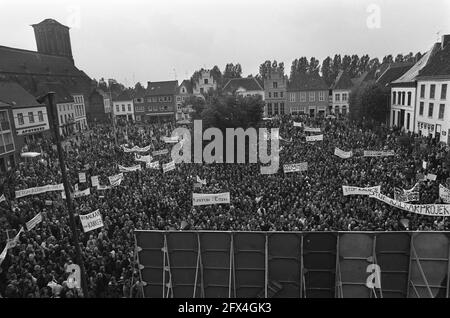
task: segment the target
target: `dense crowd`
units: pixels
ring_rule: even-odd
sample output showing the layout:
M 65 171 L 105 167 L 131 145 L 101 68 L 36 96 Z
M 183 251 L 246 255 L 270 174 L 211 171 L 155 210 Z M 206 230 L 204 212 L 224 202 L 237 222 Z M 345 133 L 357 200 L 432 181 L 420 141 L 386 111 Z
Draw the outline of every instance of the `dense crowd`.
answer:
M 152 158 L 162 163 L 169 163 L 171 145 L 162 141 L 161 136 L 171 136 L 175 123 L 118 126 L 116 136 L 111 126 L 97 125 L 88 132 L 63 142 L 71 187 L 78 183 L 79 191 L 91 187 L 91 195 L 74 198 L 75 215 L 86 214 L 98 209 L 103 217 L 104 227 L 84 234 L 78 216 L 76 219 L 80 234 L 80 245 L 88 278 L 89 297 L 138 297 L 141 291 L 138 272 L 134 259 L 134 229 L 178 230 L 291 231 L 381 231 L 416 230 L 449 230 L 449 220 L 443 217 L 431 217 L 408 213 L 366 196 L 342 196 L 342 185 L 364 187 L 381 185 L 381 192 L 393 198 L 394 188 L 410 189 L 416 184 L 418 176 L 433 172 L 438 180 L 419 182 L 420 203 L 441 203 L 438 193 L 439 183 L 450 187 L 450 172 L 445 163 L 449 149 L 431 139 L 408 135 L 411 145 L 403 145 L 398 141 L 406 136 L 404 132 L 383 127 L 352 123 L 346 119 L 314 119 L 287 115 L 263 122 L 263 126 L 280 128 L 280 168 L 276 174 L 268 175 L 260 174 L 260 164 L 212 164 L 182 163 L 177 165 L 175 170 L 163 173 L 162 169 L 147 169 L 126 173 L 121 185 L 103 191 L 90 186 L 90 176 L 99 176 L 100 185 L 109 185 L 108 177 L 119 173 L 118 164 L 128 167 L 137 164 L 133 153 L 125 153 L 121 145 L 144 147 L 151 144 L 150 154 L 153 150 L 169 149 L 169 153 Z M 38 157 L 24 160 L 4 177 L 2 192 L 7 200 L 0 204 L 0 249 L 24 227 L 16 247 L 10 249 L 0 268 L 0 294 L 4 297 L 79 297 L 81 292 L 70 285 L 65 268 L 76 261 L 66 204 L 57 191 L 15 199 L 15 191 L 44 185 L 62 183 L 56 148 L 48 138 L 37 144 L 42 154 Z M 212 193 L 231 192 L 231 204 L 192 206 L 192 192 Z M 324 141 L 306 143 L 304 129 L 293 126 L 293 121 L 302 122 L 305 126 L 320 127 L 324 135 Z M 283 164 L 308 162 L 308 171 L 285 174 L 282 168 Z M 395 150 L 395 156 L 370 158 L 360 156 L 363 150 Z M 25 223 L 41 212 L 44 220 L 30 231 L 26 230 Z M 333 154 L 335 147 L 355 153 L 351 159 L 341 159 Z M 206 180 L 206 185 L 194 189 L 197 177 Z M 78 172 L 86 172 L 87 183 L 79 183 Z M 425 169 L 422 161 L 428 162 Z

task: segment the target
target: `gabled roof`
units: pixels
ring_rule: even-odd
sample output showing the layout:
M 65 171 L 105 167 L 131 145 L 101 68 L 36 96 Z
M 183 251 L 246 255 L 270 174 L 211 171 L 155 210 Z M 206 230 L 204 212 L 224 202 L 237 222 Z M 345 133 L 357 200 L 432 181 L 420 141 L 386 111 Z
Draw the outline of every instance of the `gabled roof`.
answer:
M 319 75 L 314 75 L 302 74 L 292 81 L 291 80 L 288 84 L 288 91 L 300 91 L 321 90 L 328 90 L 329 86 L 325 83 L 324 79 Z
M 353 83 L 349 75 L 345 72 L 341 70 L 338 75 L 331 87 L 331 89 L 350 89 L 353 87 Z
M 415 64 L 413 63 L 393 63 L 387 68 L 385 72 L 380 75 L 376 81 L 378 83 L 382 85 L 382 86 L 386 86 L 397 79 L 408 71 Z
M 7 103 L 0 101 L 0 107 L 11 107 L 11 105 Z
M 148 82 L 146 93 L 147 96 L 166 95 L 172 95 L 177 94 L 178 90 L 178 81 L 176 80 L 174 81 L 170 81 L 152 82 Z
M 245 78 L 238 78 L 230 79 L 225 85 L 223 89 L 223 91 L 229 92 L 233 92 L 240 88 L 242 88 L 246 90 L 247 91 L 262 91 L 264 90 L 257 80 L 253 77 L 249 77 Z
M 439 49 L 430 59 L 426 66 L 420 71 L 419 70 L 418 78 L 425 77 L 440 77 L 444 76 L 446 77 L 450 76 L 450 44 L 447 44 L 443 49 L 439 48 Z
M 48 82 L 46 83 L 39 83 L 37 91 L 38 95 L 42 95 L 47 93 L 51 91 L 56 92 L 55 101 L 57 104 L 62 103 L 70 103 L 74 101 L 73 97 L 70 93 L 61 83 L 55 82 Z
M 193 92 L 193 90 L 192 85 L 190 80 L 182 80 L 184 81 L 180 84 L 179 88 L 179 92 L 181 92 L 181 88 L 183 85 L 186 89 L 188 94 L 192 94 Z
M 39 26 L 50 25 L 54 25 L 62 27 L 69 29 L 70 28 L 66 26 L 53 19 L 49 18 L 44 20 L 39 23 L 31 25 L 34 26 L 32 27 Z
M 28 107 L 39 106 L 43 106 L 37 102 L 35 97 L 28 93 L 23 87 L 18 84 L 14 82 L 6 81 L 0 81 L 0 101 L 10 104 L 15 108 Z
M 112 100 L 116 101 L 130 101 L 134 98 L 132 94 L 129 90 L 124 90 L 124 91 L 120 93 L 117 97 Z

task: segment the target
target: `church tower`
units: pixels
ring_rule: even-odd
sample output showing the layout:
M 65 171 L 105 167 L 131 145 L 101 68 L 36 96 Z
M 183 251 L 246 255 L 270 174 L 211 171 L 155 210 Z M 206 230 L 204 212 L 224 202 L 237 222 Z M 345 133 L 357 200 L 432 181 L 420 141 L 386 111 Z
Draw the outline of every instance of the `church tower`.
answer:
M 53 19 L 46 19 L 41 22 L 33 25 L 37 47 L 37 51 L 41 53 L 62 56 L 66 57 L 73 61 L 69 31 L 69 27 L 65 26 Z

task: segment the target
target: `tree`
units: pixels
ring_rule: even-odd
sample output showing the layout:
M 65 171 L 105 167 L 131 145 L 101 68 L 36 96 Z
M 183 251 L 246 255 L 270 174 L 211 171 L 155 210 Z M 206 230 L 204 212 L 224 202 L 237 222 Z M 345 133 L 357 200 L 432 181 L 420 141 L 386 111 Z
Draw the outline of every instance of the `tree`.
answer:
M 319 60 L 315 59 L 315 57 L 311 57 L 310 60 L 308 67 L 308 74 L 313 75 L 319 74 L 319 67 L 320 63 Z
M 369 55 L 366 54 L 361 57 L 359 61 L 358 72 L 359 73 L 354 76 L 358 76 L 367 71 L 368 71 L 370 58 Z
M 349 74 L 350 77 L 355 77 L 357 76 L 359 72 L 358 73 L 359 63 L 359 56 L 355 54 L 351 56 L 351 61 L 348 74 Z
M 394 61 L 396 62 L 394 63 L 400 63 L 404 62 L 404 58 L 403 54 L 399 53 L 401 54 L 397 54 L 397 55 Z
M 377 69 L 378 67 L 379 69 L 380 63 L 378 58 L 373 58 L 375 59 L 371 59 L 368 64 L 368 68 L 367 71 L 372 71 Z
M 216 65 L 211 69 L 210 73 L 214 80 L 220 85 L 222 84 L 222 74 L 218 66 Z
M 225 80 L 226 81 L 233 78 L 241 78 L 242 70 L 241 66 L 238 62 L 235 66 L 233 63 L 227 63 L 223 75 L 223 77 Z
M 328 85 L 330 86 L 333 82 L 332 75 L 332 61 L 331 57 L 328 56 L 328 57 L 324 59 L 322 63 L 321 70 L 322 76 L 327 84 Z
M 290 80 L 292 81 L 298 78 L 299 75 L 306 74 L 308 71 L 309 67 L 309 63 L 307 58 L 306 57 L 302 57 L 299 59 L 295 59 L 292 63 L 291 69 Z
M 389 55 L 385 56 L 382 61 L 382 64 L 392 64 L 393 62 L 393 57 L 390 53 Z
M 335 54 L 334 59 L 333 57 L 332 69 L 332 73 L 331 77 L 332 81 L 334 81 L 338 75 L 340 70 L 342 69 L 341 65 L 342 63 L 340 54 Z
M 419 52 L 417 52 L 415 56 L 415 62 L 419 61 L 423 55 Z
M 270 60 L 266 60 L 265 62 L 260 65 L 259 70 L 259 74 L 262 79 L 266 78 L 269 72 L 270 72 L 271 66 L 271 62 Z
M 187 98 L 186 98 L 184 102 L 182 103 L 182 107 L 192 108 L 193 111 L 192 116 L 193 119 L 201 119 L 201 114 L 204 110 L 206 105 L 205 99 L 201 98 L 197 96 L 191 96 Z
M 342 70 L 347 73 L 350 73 L 351 57 L 349 55 L 345 55 L 342 60 L 342 64 L 341 69 Z
M 140 82 L 137 82 L 134 87 L 134 93 L 136 94 L 140 94 L 145 93 L 145 89 Z
M 365 83 L 354 88 L 351 93 L 349 102 L 351 119 L 360 120 L 368 119 L 380 123 L 385 123 L 389 110 L 389 106 L 388 99 L 390 95 L 389 93 L 389 89 L 384 87 L 377 83 L 372 82 L 368 83 Z

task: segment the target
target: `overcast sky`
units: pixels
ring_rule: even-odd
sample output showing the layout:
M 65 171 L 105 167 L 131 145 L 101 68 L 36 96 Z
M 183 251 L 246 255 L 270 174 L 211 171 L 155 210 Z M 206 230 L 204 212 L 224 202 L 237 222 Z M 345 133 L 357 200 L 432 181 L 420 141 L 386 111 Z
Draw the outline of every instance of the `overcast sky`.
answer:
M 288 71 L 293 59 L 303 56 L 314 56 L 322 61 L 326 56 L 336 54 L 367 54 L 381 59 L 384 55 L 428 50 L 437 39 L 437 32 L 450 34 L 450 0 L 296 0 L 127 0 L 89 1 L 43 0 L 0 0 L 0 45 L 36 50 L 33 29 L 29 26 L 49 17 L 71 27 L 71 39 L 73 55 L 77 66 L 93 78 L 114 78 L 128 86 L 133 86 L 135 82 L 157 81 L 189 78 L 196 69 L 218 65 L 222 71 L 228 62 L 241 63 L 244 75 L 257 74 L 259 65 L 267 59 L 283 61 Z

